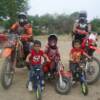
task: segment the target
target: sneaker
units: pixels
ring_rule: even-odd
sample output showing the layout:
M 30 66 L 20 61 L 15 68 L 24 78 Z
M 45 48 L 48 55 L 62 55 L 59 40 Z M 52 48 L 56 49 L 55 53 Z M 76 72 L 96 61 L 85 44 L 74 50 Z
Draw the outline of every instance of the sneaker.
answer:
M 45 81 L 43 80 L 42 79 L 41 86 L 42 84 L 41 88 L 42 92 L 45 88 Z
M 51 75 L 52 74 L 48 73 L 48 77 L 51 77 Z
M 44 91 L 45 89 L 44 85 L 43 87 L 42 85 L 41 90 Z
M 75 86 L 77 82 L 73 80 L 72 83 L 73 88 Z
M 32 86 L 32 82 L 29 82 L 28 87 L 29 92 L 32 92 L 33 88 Z

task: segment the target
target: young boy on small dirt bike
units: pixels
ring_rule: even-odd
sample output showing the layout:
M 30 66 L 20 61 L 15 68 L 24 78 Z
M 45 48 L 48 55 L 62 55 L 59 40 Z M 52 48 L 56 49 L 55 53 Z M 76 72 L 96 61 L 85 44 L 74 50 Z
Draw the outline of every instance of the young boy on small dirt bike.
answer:
M 35 76 L 34 78 L 35 74 L 34 76 L 33 73 L 37 67 L 38 68 L 41 69 L 40 74 L 41 79 L 42 89 L 44 88 L 43 84 L 44 86 L 44 80 L 42 68 L 42 63 L 41 65 L 42 61 L 42 57 L 43 57 L 48 61 L 46 62 L 50 62 L 46 54 L 41 50 L 40 51 L 41 47 L 41 42 L 37 40 L 35 40 L 33 45 L 33 49 L 31 51 L 28 55 L 26 59 L 26 62 L 29 63 L 30 63 L 30 70 L 29 79 L 28 90 L 31 91 L 32 91 L 33 87 L 35 91 L 36 89 Z M 32 86 L 32 80 L 34 82 L 34 86 Z
M 57 45 L 58 38 L 57 37 L 55 34 L 51 34 L 48 38 L 48 42 L 45 48 L 45 52 L 48 57 L 50 60 L 50 62 L 45 64 L 43 68 L 45 74 L 46 73 L 50 72 L 51 74 L 55 74 L 53 73 L 57 71 L 57 67 L 56 69 L 58 63 L 60 60 L 60 55 Z
M 73 47 L 70 52 L 70 63 L 69 64 L 70 70 L 72 73 L 73 79 L 73 83 L 75 83 L 75 69 L 78 67 L 80 67 L 79 64 L 83 55 L 90 59 L 92 58 L 88 55 L 88 54 L 83 51 L 83 49 L 81 49 L 81 42 L 79 40 L 75 40 L 73 43 Z

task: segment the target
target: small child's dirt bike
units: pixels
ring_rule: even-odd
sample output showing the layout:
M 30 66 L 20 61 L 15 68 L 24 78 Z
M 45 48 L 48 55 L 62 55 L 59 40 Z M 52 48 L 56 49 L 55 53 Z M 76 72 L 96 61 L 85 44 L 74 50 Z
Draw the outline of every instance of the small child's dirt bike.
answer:
M 59 61 L 57 65 L 58 66 L 55 66 L 56 69 L 53 73 L 49 70 L 48 69 L 45 73 L 44 71 L 44 77 L 45 75 L 46 79 L 51 79 L 55 80 L 55 88 L 57 92 L 58 93 L 63 95 L 69 93 L 69 92 L 71 88 L 71 83 L 69 82 L 71 82 L 69 78 L 68 79 L 67 74 L 64 70 L 64 67 L 60 61 Z M 43 66 L 46 67 L 48 66 Z

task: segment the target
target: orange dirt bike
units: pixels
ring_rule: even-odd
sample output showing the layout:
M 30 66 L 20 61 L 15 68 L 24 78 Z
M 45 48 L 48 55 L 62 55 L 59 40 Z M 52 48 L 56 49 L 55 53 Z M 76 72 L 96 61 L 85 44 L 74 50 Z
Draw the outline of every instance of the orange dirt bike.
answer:
M 25 66 L 25 62 L 23 58 L 24 58 L 23 45 L 21 41 L 22 38 L 27 37 L 24 35 L 20 36 L 16 34 L 9 34 L 5 35 L 0 35 L 0 37 L 2 37 L 7 40 L 5 42 L 3 48 L 0 49 L 0 55 L 2 59 L 3 57 L 3 63 L 2 61 L 1 68 L 2 68 L 1 71 L 1 83 L 4 89 L 8 89 L 12 84 L 14 75 L 15 67 L 19 68 L 23 68 Z

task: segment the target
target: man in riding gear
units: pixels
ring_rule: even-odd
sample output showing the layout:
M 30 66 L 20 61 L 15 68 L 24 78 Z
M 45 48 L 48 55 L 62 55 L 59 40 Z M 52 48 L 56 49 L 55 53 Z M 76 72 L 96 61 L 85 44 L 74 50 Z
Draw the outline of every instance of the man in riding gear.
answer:
M 18 22 L 14 23 L 11 27 L 10 29 L 10 33 L 17 34 L 23 36 L 21 40 L 23 45 L 24 52 L 25 58 L 24 56 L 24 60 L 29 52 L 29 44 L 33 39 L 32 25 L 29 23 L 28 22 L 27 15 L 26 14 L 22 12 L 22 14 L 21 12 L 18 16 Z M 24 36 L 25 36 L 25 37 L 24 38 Z
M 87 13 L 85 11 L 81 11 L 79 15 L 79 18 L 74 25 L 73 30 L 74 40 L 80 40 L 82 44 L 83 39 L 89 34 L 90 31 L 91 33 L 91 25 L 88 23 L 87 18 Z

